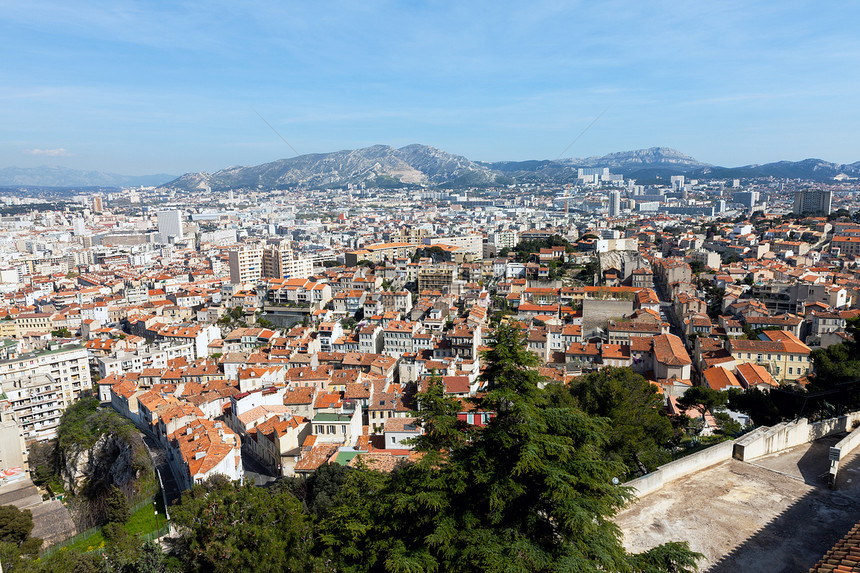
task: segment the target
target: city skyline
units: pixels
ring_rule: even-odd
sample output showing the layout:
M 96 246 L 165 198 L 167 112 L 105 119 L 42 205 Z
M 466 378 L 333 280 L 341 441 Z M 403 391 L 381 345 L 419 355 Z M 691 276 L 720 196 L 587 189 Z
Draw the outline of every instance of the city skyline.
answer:
M 860 65 L 860 41 L 848 27 L 859 9 L 793 2 L 688 6 L 665 2 L 645 7 L 626 2 L 601 5 L 544 2 L 526 6 L 510 3 L 396 5 L 388 2 L 329 6 L 277 6 L 262 2 L 249 5 L 141 3 L 69 5 L 52 1 L 5 6 L 2 43 L 9 59 L 0 74 L 3 132 L 0 167 L 52 165 L 133 174 L 214 171 L 232 165 L 254 165 L 302 154 L 378 145 L 428 144 L 475 160 L 492 161 L 583 157 L 655 146 L 673 147 L 706 163 L 729 166 L 813 157 L 847 164 L 859 159 L 853 137 L 860 125 L 852 105 L 860 92 L 860 80 L 846 72 Z

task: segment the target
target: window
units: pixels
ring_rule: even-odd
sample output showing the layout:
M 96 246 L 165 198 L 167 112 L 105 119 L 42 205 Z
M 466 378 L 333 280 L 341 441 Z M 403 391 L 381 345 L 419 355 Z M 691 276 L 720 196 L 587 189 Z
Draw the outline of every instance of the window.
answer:
M 794 368 L 790 367 L 788 369 L 788 374 L 791 375 L 793 374 L 793 369 Z
M 329 433 L 331 434 L 335 434 L 336 432 L 336 426 L 332 425 L 329 425 Z

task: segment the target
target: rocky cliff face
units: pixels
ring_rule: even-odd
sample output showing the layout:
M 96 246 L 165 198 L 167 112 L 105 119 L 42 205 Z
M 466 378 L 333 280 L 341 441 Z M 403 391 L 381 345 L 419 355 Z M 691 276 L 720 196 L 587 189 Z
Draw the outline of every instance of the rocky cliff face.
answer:
M 123 486 L 137 479 L 142 468 L 140 463 L 135 464 L 137 457 L 137 447 L 124 437 L 114 434 L 102 434 L 90 448 L 74 446 L 61 454 L 61 474 L 66 490 L 74 495 L 80 495 L 95 484 Z

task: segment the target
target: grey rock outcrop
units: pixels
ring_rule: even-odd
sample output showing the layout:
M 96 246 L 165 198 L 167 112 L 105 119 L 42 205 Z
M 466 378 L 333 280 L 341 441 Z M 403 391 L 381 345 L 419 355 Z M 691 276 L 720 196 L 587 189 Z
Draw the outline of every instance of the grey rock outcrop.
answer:
M 137 469 L 135 465 L 135 446 L 125 438 L 115 434 L 102 434 L 90 448 L 76 446 L 63 453 L 61 464 L 61 474 L 66 490 L 75 495 L 82 493 L 88 484 L 101 481 L 108 485 L 122 486 L 137 478 Z

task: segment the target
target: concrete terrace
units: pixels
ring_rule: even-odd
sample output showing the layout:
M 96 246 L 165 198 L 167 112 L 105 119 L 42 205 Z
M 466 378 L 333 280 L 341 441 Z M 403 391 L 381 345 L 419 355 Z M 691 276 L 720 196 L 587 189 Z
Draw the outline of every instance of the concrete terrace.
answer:
M 39 492 L 29 477 L 23 477 L 0 487 L 0 505 L 13 505 L 22 510 L 26 509 L 32 512 L 34 526 L 30 536 L 42 538 L 45 542 L 45 546 L 60 542 L 75 534 L 75 526 L 67 509 L 59 500 L 43 501 Z
M 666 484 L 659 490 L 645 496 L 619 514 L 616 521 L 624 533 L 624 544 L 630 550 L 639 552 L 668 541 L 688 541 L 692 549 L 705 555 L 699 564 L 700 570 L 712 573 L 747 572 L 792 573 L 807 570 L 860 519 L 860 456 L 852 455 L 842 463 L 835 491 L 827 488 L 828 449 L 840 440 L 840 434 L 746 462 L 730 459 Z

